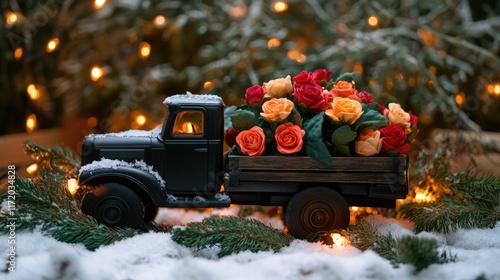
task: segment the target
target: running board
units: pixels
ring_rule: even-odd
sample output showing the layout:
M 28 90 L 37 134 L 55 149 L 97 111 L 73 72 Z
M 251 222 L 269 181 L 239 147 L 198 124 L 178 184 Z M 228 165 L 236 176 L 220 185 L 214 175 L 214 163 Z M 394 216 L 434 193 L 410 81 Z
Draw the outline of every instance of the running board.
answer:
M 223 194 L 218 194 L 214 197 L 203 197 L 199 196 L 191 197 L 180 197 L 169 195 L 168 199 L 166 202 L 164 207 L 177 208 L 220 208 L 229 207 L 231 203 L 231 199 L 227 195 Z

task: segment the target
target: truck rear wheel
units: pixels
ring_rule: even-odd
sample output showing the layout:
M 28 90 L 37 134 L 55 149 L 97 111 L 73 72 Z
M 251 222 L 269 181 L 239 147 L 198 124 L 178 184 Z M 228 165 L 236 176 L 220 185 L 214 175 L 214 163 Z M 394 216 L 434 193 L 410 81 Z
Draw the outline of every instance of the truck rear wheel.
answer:
M 324 187 L 312 187 L 304 190 L 294 195 L 288 203 L 285 213 L 285 220 L 290 233 L 296 238 L 305 239 L 316 233 L 346 228 L 349 224 L 350 215 L 348 206 L 344 198 L 335 190 Z
M 143 222 L 145 213 L 144 206 L 139 196 L 129 188 L 123 185 L 115 183 L 107 183 L 94 189 L 85 196 L 82 201 L 82 211 L 87 214 L 93 216 L 98 222 L 111 227 L 124 227 L 139 228 Z

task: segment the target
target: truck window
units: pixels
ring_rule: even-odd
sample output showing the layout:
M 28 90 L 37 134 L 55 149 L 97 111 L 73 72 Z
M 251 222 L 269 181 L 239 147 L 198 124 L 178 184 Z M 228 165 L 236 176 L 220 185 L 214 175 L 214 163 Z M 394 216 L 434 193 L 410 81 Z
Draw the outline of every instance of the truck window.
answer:
M 192 111 L 183 111 L 177 114 L 172 131 L 172 135 L 176 136 L 197 135 L 204 135 L 204 116 L 202 111 Z

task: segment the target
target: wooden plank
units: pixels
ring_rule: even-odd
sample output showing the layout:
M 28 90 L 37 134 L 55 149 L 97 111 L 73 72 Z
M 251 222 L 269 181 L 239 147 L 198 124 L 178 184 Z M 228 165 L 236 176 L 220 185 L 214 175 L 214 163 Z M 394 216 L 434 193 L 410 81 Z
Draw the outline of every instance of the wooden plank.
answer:
M 298 182 L 321 183 L 342 183 L 365 184 L 404 184 L 406 179 L 405 175 L 398 176 L 393 173 L 374 173 L 370 172 L 358 173 L 345 173 L 341 172 L 335 173 L 320 172 L 322 173 L 300 172 L 284 172 L 262 171 L 253 171 L 251 172 L 239 172 L 238 175 L 239 181 L 246 182 L 244 181 L 265 182 Z
M 407 156 L 393 157 L 333 157 L 333 165 L 327 165 L 309 157 L 287 156 L 262 156 L 256 157 L 229 155 L 229 162 L 231 170 L 239 169 L 239 171 L 252 170 L 257 170 L 292 171 L 318 171 L 341 172 L 393 172 L 396 170 L 402 171 L 406 170 L 407 164 Z

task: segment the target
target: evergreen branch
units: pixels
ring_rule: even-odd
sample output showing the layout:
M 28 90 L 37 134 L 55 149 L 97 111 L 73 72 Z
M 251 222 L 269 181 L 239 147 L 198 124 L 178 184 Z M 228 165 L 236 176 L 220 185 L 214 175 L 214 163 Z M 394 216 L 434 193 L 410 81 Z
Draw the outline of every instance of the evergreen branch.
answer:
M 247 250 L 254 252 L 266 250 L 279 251 L 283 246 L 288 246 L 293 239 L 290 235 L 285 234 L 279 230 L 269 227 L 254 219 L 244 219 L 239 217 L 229 216 L 217 217 L 219 216 L 212 216 L 198 223 L 190 223 L 183 229 L 175 229 L 172 235 L 172 239 L 179 244 L 198 250 L 218 245 L 221 249 L 217 256 L 221 257 Z
M 387 235 L 380 235 L 376 226 L 365 221 L 363 221 L 355 225 L 349 227 L 346 232 L 350 239 L 352 245 L 363 251 L 368 250 L 372 250 L 384 258 L 388 260 L 396 267 L 400 264 L 409 264 L 413 265 L 415 269 L 415 274 L 433 264 L 440 264 L 455 261 L 455 257 L 449 255 L 445 252 L 439 254 L 437 240 L 428 238 L 419 238 L 412 236 L 406 236 L 399 238 L 394 238 L 390 233 Z

